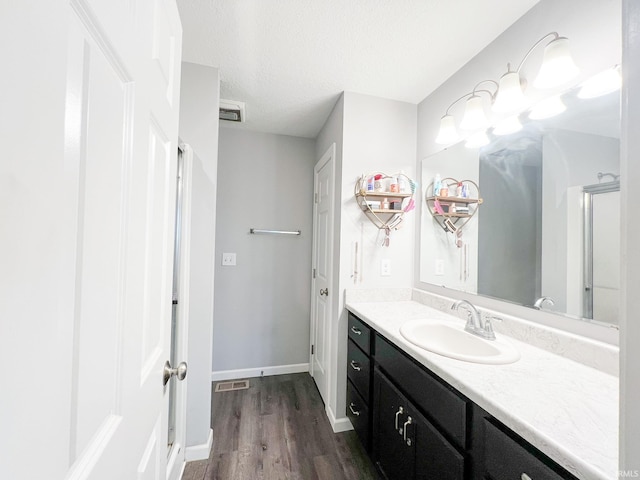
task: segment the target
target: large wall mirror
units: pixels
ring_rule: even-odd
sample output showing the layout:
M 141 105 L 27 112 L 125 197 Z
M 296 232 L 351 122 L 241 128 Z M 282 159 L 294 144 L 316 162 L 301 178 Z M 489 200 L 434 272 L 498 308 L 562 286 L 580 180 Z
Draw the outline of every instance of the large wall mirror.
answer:
M 497 136 L 490 134 L 490 144 L 472 150 L 461 143 L 422 160 L 423 204 L 421 222 L 421 249 L 420 280 L 424 282 L 614 326 L 618 324 L 620 261 L 619 137 L 620 123 L 619 90 L 594 98 L 581 99 L 575 87 L 562 94 L 561 99 L 567 108 L 564 112 L 544 120 L 530 120 L 526 112 L 519 116 L 523 129 L 509 135 Z M 462 235 L 445 231 L 426 206 L 425 198 L 436 175 L 477 182 L 483 201 L 476 214 L 462 229 Z

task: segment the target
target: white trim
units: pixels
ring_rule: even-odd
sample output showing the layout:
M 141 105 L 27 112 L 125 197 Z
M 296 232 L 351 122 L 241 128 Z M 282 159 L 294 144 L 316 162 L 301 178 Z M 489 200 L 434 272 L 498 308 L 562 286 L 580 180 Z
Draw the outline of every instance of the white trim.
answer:
M 250 378 L 264 376 L 279 375 L 297 373 L 309 372 L 309 363 L 302 363 L 300 364 L 294 364 L 277 366 L 261 367 L 247 369 L 243 369 L 219 371 L 213 371 L 211 374 L 211 381 L 218 381 L 245 378 Z
M 210 429 L 207 441 L 205 444 L 201 444 L 187 447 L 185 450 L 185 459 L 187 462 L 199 460 L 204 460 L 209 458 L 210 453 L 213 442 L 213 431 L 214 430 Z
M 330 168 L 329 177 L 329 183 L 330 219 L 327 232 L 328 242 L 326 256 L 330 259 L 328 263 L 326 287 L 330 292 L 334 292 L 333 281 L 334 270 L 332 260 L 333 254 L 335 211 L 335 194 L 336 145 L 334 141 L 314 166 L 314 178 L 313 182 L 314 188 L 312 254 L 312 268 L 315 273 L 317 268 L 316 261 L 318 246 L 318 197 L 318 174 L 328 163 Z M 330 401 L 332 388 L 331 361 L 327 355 L 323 376 L 314 374 L 315 353 L 311 354 L 312 348 L 317 349 L 316 327 L 317 323 L 316 313 L 317 309 L 317 287 L 315 275 L 312 275 L 311 288 L 309 343 L 309 371 L 315 382 L 323 402 L 328 405 Z M 327 300 L 327 312 L 324 314 L 330 316 L 327 320 L 324 334 L 322 339 L 324 343 L 322 347 L 325 352 L 331 352 L 331 334 L 332 326 L 331 317 L 332 305 L 335 305 L 334 296 Z
M 347 431 L 353 430 L 353 427 L 350 421 L 347 417 L 337 418 L 329 405 L 326 405 L 325 412 L 329 420 L 331 426 L 334 433 L 339 433 Z

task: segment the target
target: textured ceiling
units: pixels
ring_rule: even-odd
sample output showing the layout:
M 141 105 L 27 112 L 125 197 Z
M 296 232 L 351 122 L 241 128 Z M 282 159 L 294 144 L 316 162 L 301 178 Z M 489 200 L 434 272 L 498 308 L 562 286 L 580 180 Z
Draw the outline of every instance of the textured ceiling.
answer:
M 199 0 L 177 0 L 184 31 L 183 60 L 220 68 L 222 98 L 246 102 L 247 123 L 237 127 L 257 131 L 314 138 L 321 129 L 341 91 L 350 91 L 414 103 L 419 102 L 540 0 Z

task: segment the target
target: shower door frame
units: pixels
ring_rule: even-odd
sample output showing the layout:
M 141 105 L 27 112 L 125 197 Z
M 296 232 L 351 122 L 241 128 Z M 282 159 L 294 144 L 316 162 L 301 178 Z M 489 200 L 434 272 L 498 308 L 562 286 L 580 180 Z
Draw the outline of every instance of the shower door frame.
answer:
M 583 317 L 589 319 L 593 320 L 593 196 L 606 193 L 612 193 L 620 190 L 620 183 L 617 179 L 616 181 L 590 185 L 583 187 L 583 233 L 584 237 L 583 260 L 583 273 L 584 277 L 583 286 Z

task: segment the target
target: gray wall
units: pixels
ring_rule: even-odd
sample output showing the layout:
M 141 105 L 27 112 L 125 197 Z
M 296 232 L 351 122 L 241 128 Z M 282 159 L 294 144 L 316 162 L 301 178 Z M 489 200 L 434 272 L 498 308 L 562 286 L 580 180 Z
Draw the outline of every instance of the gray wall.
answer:
M 221 127 L 218 171 L 217 220 L 215 271 L 216 275 L 212 370 L 215 375 L 229 371 L 308 364 L 309 334 L 314 148 L 315 142 L 309 139 L 251 132 Z M 249 235 L 251 227 L 263 229 L 302 230 L 301 236 L 265 235 Z M 221 266 L 222 253 L 236 253 L 237 266 Z M 246 372 L 237 372 L 243 377 Z
M 215 241 L 215 216 L 218 143 L 219 75 L 218 69 L 189 63 L 182 63 L 180 123 L 179 132 L 181 140 L 192 147 L 196 156 L 193 165 L 191 236 L 190 282 L 189 303 L 188 358 L 189 372 L 187 378 L 187 460 L 208 456 L 207 444 L 210 430 L 211 388 L 210 368 L 212 352 L 213 297 L 214 278 L 213 271 L 213 252 Z
M 345 92 L 317 138 L 316 154 L 318 159 L 332 143 L 336 143 L 336 204 L 334 239 L 338 244 L 334 246 L 334 287 L 332 323 L 328 340 L 331 350 L 329 372 L 329 396 L 327 409 L 334 428 L 342 431 L 348 423 L 345 416 L 346 378 L 347 319 L 344 307 L 344 292 L 346 288 L 393 288 L 410 287 L 413 269 L 415 211 L 408 213 L 401 229 L 391 233 L 390 247 L 381 247 L 383 235 L 365 216 L 357 204 L 354 195 L 354 183 L 363 174 L 380 171 L 390 174 L 404 170 L 409 177 L 415 180 L 416 105 L 349 92 Z M 354 242 L 358 242 L 361 259 L 360 279 L 356 282 L 351 278 L 353 262 L 352 255 Z M 391 260 L 391 276 L 380 277 L 380 264 L 383 259 Z M 417 194 L 414 200 L 420 201 Z

